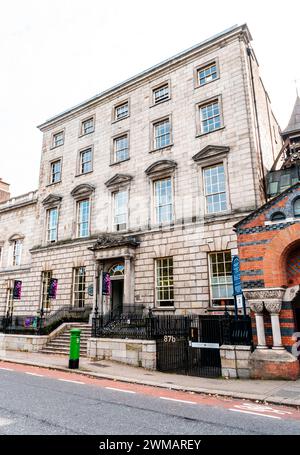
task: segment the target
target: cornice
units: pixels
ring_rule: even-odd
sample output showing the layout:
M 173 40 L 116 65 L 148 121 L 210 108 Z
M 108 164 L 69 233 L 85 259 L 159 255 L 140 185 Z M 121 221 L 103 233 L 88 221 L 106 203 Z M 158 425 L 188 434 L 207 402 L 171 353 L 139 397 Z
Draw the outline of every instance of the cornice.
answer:
M 246 24 L 238 26 L 236 25 L 217 34 L 173 56 L 118 84 L 92 97 L 49 119 L 36 127 L 42 131 L 46 131 L 62 121 L 70 118 L 78 113 L 90 108 L 94 105 L 112 98 L 121 96 L 124 91 L 129 91 L 145 82 L 145 80 L 155 78 L 161 73 L 167 70 L 169 72 L 176 67 L 188 63 L 186 62 L 193 59 L 215 47 L 219 47 L 224 46 L 224 42 L 229 42 L 241 35 L 248 44 L 252 39 L 250 32 Z

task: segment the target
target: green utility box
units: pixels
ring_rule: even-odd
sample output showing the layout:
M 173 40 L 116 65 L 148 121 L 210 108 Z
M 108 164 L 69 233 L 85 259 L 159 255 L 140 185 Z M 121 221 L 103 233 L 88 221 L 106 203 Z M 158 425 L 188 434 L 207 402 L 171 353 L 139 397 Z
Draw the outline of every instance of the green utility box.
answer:
M 70 347 L 69 364 L 69 368 L 72 369 L 78 369 L 79 365 L 80 349 L 80 338 L 81 330 L 79 329 L 74 328 L 70 330 Z

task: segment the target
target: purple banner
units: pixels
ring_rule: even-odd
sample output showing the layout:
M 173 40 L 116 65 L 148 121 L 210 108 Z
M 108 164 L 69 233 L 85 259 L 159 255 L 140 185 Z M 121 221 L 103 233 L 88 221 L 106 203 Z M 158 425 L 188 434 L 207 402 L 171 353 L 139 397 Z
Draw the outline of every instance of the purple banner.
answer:
M 49 282 L 48 293 L 48 297 L 51 299 L 56 299 L 57 289 L 58 283 L 58 279 L 52 278 L 51 278 Z
M 111 293 L 111 283 L 110 274 L 107 272 L 103 272 L 102 281 L 102 295 L 110 295 Z
M 13 295 L 13 299 L 15 300 L 19 300 L 21 299 L 22 281 L 18 280 L 15 280 L 14 282 Z

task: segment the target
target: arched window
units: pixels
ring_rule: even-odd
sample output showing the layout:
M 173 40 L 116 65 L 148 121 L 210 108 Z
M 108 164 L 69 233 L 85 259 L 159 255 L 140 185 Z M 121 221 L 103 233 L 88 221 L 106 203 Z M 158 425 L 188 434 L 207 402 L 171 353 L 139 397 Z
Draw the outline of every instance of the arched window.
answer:
M 114 265 L 110 268 L 109 273 L 111 277 L 118 276 L 124 276 L 124 265 L 120 263 Z
M 297 198 L 294 203 L 293 206 L 294 216 L 296 217 L 300 217 L 300 198 Z
M 276 221 L 285 220 L 286 217 L 285 217 L 284 213 L 280 212 L 275 212 L 271 217 L 271 221 Z

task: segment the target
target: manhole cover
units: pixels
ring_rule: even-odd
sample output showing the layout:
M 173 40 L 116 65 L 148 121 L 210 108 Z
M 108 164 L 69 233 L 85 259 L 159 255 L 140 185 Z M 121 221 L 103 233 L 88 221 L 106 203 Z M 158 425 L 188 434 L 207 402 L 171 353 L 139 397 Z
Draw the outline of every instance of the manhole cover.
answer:
M 105 365 L 96 363 L 93 363 L 89 364 L 97 367 L 105 368 L 110 366 L 109 365 Z

